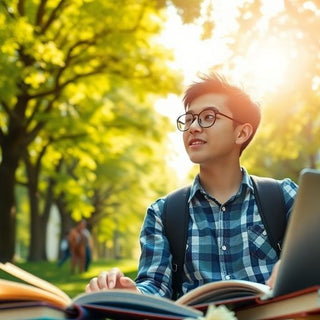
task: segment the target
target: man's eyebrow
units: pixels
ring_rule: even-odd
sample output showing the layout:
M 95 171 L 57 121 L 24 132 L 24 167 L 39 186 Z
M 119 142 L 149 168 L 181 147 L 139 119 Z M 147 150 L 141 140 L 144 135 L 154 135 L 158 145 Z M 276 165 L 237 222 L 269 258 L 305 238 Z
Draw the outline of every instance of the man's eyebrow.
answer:
M 211 110 L 216 112 L 220 112 L 218 108 L 215 106 L 207 106 L 203 108 L 199 113 L 201 113 L 203 111 L 207 110 Z M 187 111 L 186 114 L 193 114 L 195 113 L 191 111 Z

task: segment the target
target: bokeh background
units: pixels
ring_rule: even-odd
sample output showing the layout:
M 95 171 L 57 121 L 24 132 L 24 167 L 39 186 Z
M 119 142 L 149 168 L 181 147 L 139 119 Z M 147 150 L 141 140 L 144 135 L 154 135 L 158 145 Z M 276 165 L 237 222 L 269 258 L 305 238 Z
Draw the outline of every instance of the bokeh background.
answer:
M 181 134 L 175 130 L 175 118 L 184 110 L 181 102 L 183 91 L 202 72 L 218 71 L 250 93 L 261 105 L 263 118 L 259 133 L 241 159 L 242 163 L 251 173 L 279 178 L 289 177 L 296 181 L 300 170 L 305 167 L 319 168 L 320 130 L 320 5 L 319 1 L 289 0 L 202 0 L 116 0 L 0 0 L 0 260 L 37 262 L 58 260 L 60 239 L 80 218 L 86 218 L 94 243 L 93 260 L 136 258 L 139 252 L 138 235 L 147 206 L 157 198 L 178 187 L 189 183 L 197 169 L 187 159 L 181 141 Z

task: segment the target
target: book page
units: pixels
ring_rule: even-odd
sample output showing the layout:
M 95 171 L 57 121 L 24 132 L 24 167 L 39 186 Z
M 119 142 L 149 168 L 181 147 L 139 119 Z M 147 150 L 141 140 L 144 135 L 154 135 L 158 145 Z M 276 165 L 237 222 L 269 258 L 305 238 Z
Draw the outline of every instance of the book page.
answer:
M 71 301 L 70 297 L 65 293 L 57 287 L 51 284 L 51 283 L 40 278 L 8 262 L 4 263 L 6 264 L 0 263 L 0 269 L 26 282 L 44 290 L 52 293 L 59 296 L 67 301 Z
M 266 294 L 270 291 L 270 287 L 266 285 L 258 283 L 242 280 L 227 280 L 225 281 L 219 281 L 205 284 L 190 291 L 181 297 L 175 302 L 179 304 L 192 305 L 208 302 L 215 302 L 226 299 L 249 296 Z
M 44 301 L 52 304 L 58 307 L 66 309 L 65 308 L 70 305 L 70 301 L 63 298 L 51 292 L 29 285 L 8 280 L 0 279 L 0 300 L 13 301 L 11 300 L 20 301 Z

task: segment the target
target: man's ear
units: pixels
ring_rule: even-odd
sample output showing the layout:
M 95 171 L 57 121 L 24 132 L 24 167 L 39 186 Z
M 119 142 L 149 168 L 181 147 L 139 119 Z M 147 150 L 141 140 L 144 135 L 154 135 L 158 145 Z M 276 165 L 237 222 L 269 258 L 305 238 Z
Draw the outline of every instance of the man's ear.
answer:
M 246 123 L 244 124 L 238 125 L 235 130 L 235 139 L 236 137 L 235 143 L 241 145 L 244 143 L 252 136 L 253 132 L 253 128 L 251 124 L 250 123 Z

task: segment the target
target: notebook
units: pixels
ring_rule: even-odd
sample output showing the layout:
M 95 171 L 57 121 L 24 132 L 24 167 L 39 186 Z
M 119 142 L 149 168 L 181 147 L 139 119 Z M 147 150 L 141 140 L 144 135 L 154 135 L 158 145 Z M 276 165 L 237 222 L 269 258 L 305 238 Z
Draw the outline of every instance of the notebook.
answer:
M 277 278 L 273 290 L 273 297 L 289 293 L 315 285 L 320 285 L 320 170 L 310 169 L 303 169 L 300 174 L 299 179 L 299 188 L 297 193 L 285 236 L 283 247 L 281 254 L 281 263 L 279 267 Z

